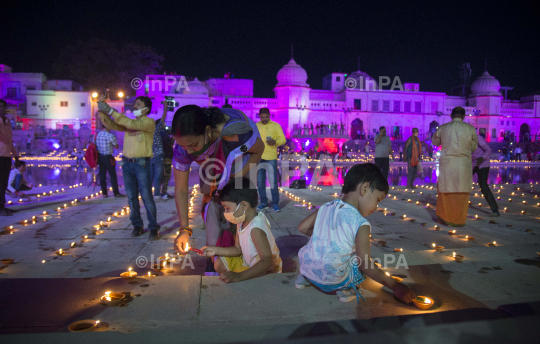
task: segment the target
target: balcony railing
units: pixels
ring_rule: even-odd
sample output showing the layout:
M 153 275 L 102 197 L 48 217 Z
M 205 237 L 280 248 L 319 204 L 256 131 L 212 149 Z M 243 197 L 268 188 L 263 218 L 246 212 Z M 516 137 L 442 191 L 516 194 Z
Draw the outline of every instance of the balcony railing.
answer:
M 342 130 L 339 128 L 335 129 L 331 128 L 326 128 L 313 128 L 313 130 L 310 128 L 296 128 L 293 132 L 292 138 L 341 138 L 348 139 L 349 137 L 347 129 Z

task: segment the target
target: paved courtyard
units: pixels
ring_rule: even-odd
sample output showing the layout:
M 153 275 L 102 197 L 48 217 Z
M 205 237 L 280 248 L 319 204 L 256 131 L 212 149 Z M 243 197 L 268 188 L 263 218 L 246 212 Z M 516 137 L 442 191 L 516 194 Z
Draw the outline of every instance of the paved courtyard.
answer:
M 399 302 L 389 290 L 372 281 L 364 282 L 366 302 L 341 303 L 335 295 L 323 293 L 313 288 L 298 290 L 293 286 L 298 267 L 297 252 L 309 239 L 297 230 L 298 223 L 313 211 L 303 204 L 302 199 L 316 207 L 339 196 L 340 191 L 324 185 L 321 189 L 285 190 L 300 198 L 299 202 L 280 192 L 282 212 L 266 211 L 284 263 L 284 272 L 234 284 L 224 284 L 216 277 L 203 277 L 206 260 L 193 253 L 179 258 L 171 247 L 179 226 L 174 200 L 157 200 L 158 220 L 162 227 L 160 240 L 148 241 L 148 234 L 132 239 L 129 215 L 121 213 L 127 202 L 125 198 L 104 198 L 85 186 L 59 188 L 39 187 L 34 190 L 42 196 L 29 202 L 17 202 L 9 207 L 18 211 L 14 216 L 0 218 L 0 259 L 14 258 L 14 264 L 0 266 L 0 333 L 14 335 L 2 337 L 13 341 L 37 339 L 31 333 L 52 333 L 38 338 L 48 341 L 73 340 L 67 330 L 69 324 L 84 319 L 100 320 L 93 337 L 80 335 L 81 341 L 95 341 L 105 335 L 116 340 L 119 333 L 138 333 L 149 340 L 159 334 L 175 332 L 174 338 L 183 338 L 191 342 L 233 342 L 286 339 L 305 323 L 386 317 L 469 309 L 495 309 L 501 305 L 540 301 L 540 205 L 540 185 L 534 184 L 496 185 L 493 189 L 502 211 L 499 218 L 489 218 L 490 210 L 477 185 L 472 188 L 468 224 L 451 235 L 453 228 L 435 223 L 436 189 L 435 184 L 421 185 L 415 190 L 394 186 L 385 200 L 379 204 L 379 211 L 367 218 L 372 224 L 372 257 L 394 263 L 385 269 L 392 275 L 401 278 L 417 294 L 431 297 L 436 303 L 430 310 L 423 310 Z M 198 193 L 194 198 L 195 209 L 191 216 L 194 232 L 189 246 L 199 248 L 205 245 L 205 229 L 199 214 L 201 197 Z M 106 291 L 126 293 L 130 298 L 119 306 L 109 308 L 99 302 Z M 153 271 L 151 264 L 166 253 L 177 259 L 167 271 Z M 139 275 L 128 281 L 119 276 L 130 267 Z M 453 257 L 454 252 L 465 257 L 458 263 Z M 445 247 L 441 253 L 433 249 L 432 244 Z M 395 268 L 397 261 L 407 264 Z M 142 206 L 142 216 L 147 224 L 145 212 Z M 97 229 L 101 220 L 105 226 Z M 56 254 L 62 248 L 63 255 Z

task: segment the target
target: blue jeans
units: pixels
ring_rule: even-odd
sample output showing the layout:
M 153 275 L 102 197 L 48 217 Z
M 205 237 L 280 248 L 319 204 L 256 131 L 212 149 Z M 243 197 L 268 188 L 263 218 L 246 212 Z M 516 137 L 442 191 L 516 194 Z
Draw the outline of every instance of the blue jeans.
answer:
M 160 227 L 157 222 L 157 212 L 156 207 L 151 190 L 150 167 L 150 159 L 140 158 L 138 162 L 131 162 L 125 161 L 122 168 L 126 194 L 128 198 L 128 203 L 131 210 L 130 217 L 131 222 L 134 227 L 143 227 L 143 221 L 140 212 L 140 206 L 138 197 L 140 192 L 147 214 L 149 225 L 148 227 L 150 230 L 155 229 L 159 230 Z
M 163 154 L 159 156 L 154 156 L 150 161 L 150 178 L 152 182 L 154 189 L 154 195 L 159 197 L 163 175 L 164 169 L 164 159 Z
M 278 175 L 277 160 L 267 160 L 261 159 L 259 164 L 259 168 L 257 176 L 257 185 L 262 207 L 268 205 L 268 200 L 266 192 L 266 177 L 267 171 L 269 176 L 269 181 L 271 188 L 271 193 L 273 205 L 279 205 Z

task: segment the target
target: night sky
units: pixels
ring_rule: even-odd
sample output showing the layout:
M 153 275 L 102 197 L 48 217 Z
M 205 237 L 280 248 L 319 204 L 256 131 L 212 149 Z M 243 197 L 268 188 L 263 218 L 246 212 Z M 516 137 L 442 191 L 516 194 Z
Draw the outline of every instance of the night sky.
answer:
M 129 41 L 153 47 L 164 56 L 163 71 L 175 71 L 180 74 L 205 80 L 209 77 L 223 77 L 224 72 L 231 71 L 235 77 L 253 79 L 255 97 L 273 97 L 277 71 L 290 59 L 290 46 L 294 43 L 294 59 L 308 72 L 308 82 L 312 88 L 322 88 L 322 76 L 334 71 L 351 72 L 357 70 L 357 56 L 360 56 L 360 69 L 377 79 L 380 75 L 399 76 L 402 82 L 420 82 L 420 90 L 447 92 L 459 83 L 458 66 L 463 62 L 471 62 L 474 81 L 484 70 L 484 59 L 488 58 L 488 71 L 504 85 L 515 86 L 514 91 L 508 95 L 517 96 L 540 90 L 540 6 L 538 1 L 357 1 L 346 2 L 336 1 L 233 1 L 117 1 L 21 1 L 3 0 L 0 23 L 0 63 L 10 66 L 16 72 L 41 72 L 54 79 L 53 68 L 59 49 L 77 39 L 88 40 L 94 37 L 119 43 Z

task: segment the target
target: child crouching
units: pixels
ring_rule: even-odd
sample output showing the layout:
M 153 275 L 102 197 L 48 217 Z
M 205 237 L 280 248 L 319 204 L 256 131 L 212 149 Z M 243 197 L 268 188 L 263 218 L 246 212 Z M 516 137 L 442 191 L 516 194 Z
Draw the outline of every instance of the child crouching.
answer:
M 300 249 L 298 256 L 300 265 L 300 271 L 295 284 L 299 290 L 313 284 L 321 290 L 327 292 L 335 291 L 341 302 L 348 302 L 356 298 L 359 303 L 359 297 L 365 300 L 355 287 L 365 280 L 367 276 L 393 290 L 394 294 L 401 300 L 407 303 L 411 302 L 415 297 L 414 293 L 405 285 L 388 276 L 371 262 L 362 264 L 360 259 L 371 260 L 370 247 L 370 223 L 364 218 L 376 211 L 377 204 L 385 198 L 389 188 L 388 183 L 381 172 L 373 163 L 354 165 L 346 175 L 342 191 L 344 195 L 342 200 L 334 200 L 323 205 L 317 211 L 306 218 L 299 224 L 299 231 L 311 237 L 308 243 Z
M 236 188 L 234 179 L 227 184 L 220 193 L 221 202 L 224 208 L 224 216 L 228 221 L 237 225 L 235 246 L 227 247 L 206 246 L 201 249 L 206 257 L 214 257 L 214 269 L 221 274 L 220 279 L 227 284 L 257 277 L 267 272 L 282 273 L 282 260 L 268 221 L 263 212 L 257 213 L 256 209 L 258 197 L 257 189 L 252 186 L 249 179 L 242 177 L 241 188 Z
M 14 169 L 11 170 L 9 175 L 7 191 L 13 197 L 25 197 L 24 191 L 28 191 L 32 189 L 33 185 L 27 182 L 23 174 L 26 170 L 26 162 L 16 159 L 14 165 Z

